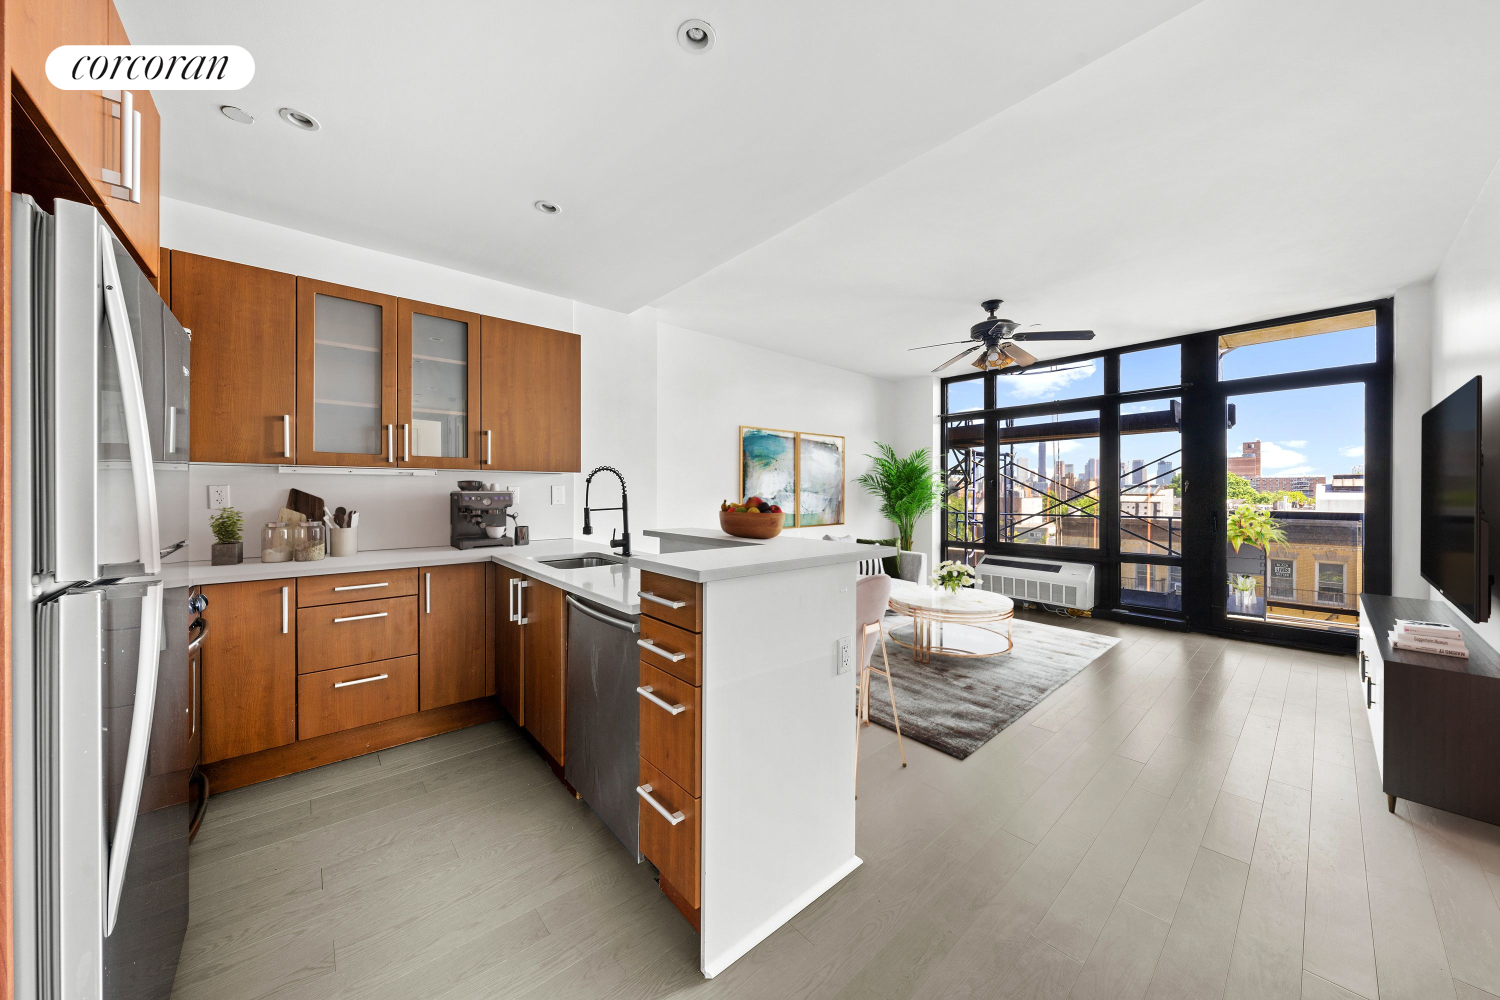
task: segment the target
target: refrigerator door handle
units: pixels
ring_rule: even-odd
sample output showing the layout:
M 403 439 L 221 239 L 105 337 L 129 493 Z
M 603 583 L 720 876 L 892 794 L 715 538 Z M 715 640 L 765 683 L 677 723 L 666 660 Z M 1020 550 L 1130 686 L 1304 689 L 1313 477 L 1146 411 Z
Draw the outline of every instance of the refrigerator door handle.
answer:
M 113 235 L 101 224 L 100 250 L 106 312 L 121 380 L 121 389 L 135 496 L 140 555 L 144 574 L 150 576 L 160 573 L 161 557 L 158 509 L 144 389 L 132 339 L 120 276 L 113 252 Z
M 117 919 L 141 797 L 149 753 L 161 650 L 164 584 L 157 582 L 149 585 L 142 601 L 135 694 L 130 736 L 114 837 L 109 850 L 105 936 L 112 933 Z

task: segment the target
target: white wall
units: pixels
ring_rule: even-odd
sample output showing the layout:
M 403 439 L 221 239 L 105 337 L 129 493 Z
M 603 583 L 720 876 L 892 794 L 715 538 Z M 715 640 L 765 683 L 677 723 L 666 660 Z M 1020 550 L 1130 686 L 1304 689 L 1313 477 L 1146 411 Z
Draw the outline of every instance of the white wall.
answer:
M 1431 406 L 1433 356 L 1432 333 L 1433 301 L 1431 280 L 1404 285 L 1395 293 L 1394 312 L 1393 462 L 1392 595 L 1427 599 L 1430 587 L 1420 576 L 1420 542 L 1419 518 L 1421 477 L 1410 472 L 1421 468 L 1420 416 Z
M 162 199 L 162 245 L 171 248 L 574 332 L 582 337 L 582 463 L 585 470 L 604 464 L 618 467 L 629 485 L 634 543 L 642 552 L 656 549 L 640 532 L 647 527 L 716 526 L 719 502 L 737 493 L 737 429 L 742 423 L 844 435 L 847 449 L 846 524 L 832 532 L 884 537 L 893 529 L 876 514 L 878 504 L 854 484 L 877 440 L 890 441 L 900 423 L 893 408 L 897 390 L 889 382 L 659 323 L 656 310 L 648 307 L 629 315 L 171 199 Z M 447 495 L 459 478 L 480 478 L 522 488 L 516 511 L 537 539 L 574 536 L 581 527 L 582 476 L 505 473 L 441 472 L 435 477 L 320 476 L 279 474 L 272 468 L 212 465 L 193 468 L 190 501 L 195 554 L 201 558 L 209 541 L 206 485 L 226 483 L 252 528 L 275 515 L 291 486 L 318 494 L 330 504 L 361 509 L 361 548 L 445 545 L 447 538 Z M 618 488 L 612 477 L 602 474 L 595 482 L 594 503 L 614 506 Z M 608 512 L 595 518 L 595 541 L 608 538 L 620 515 Z M 551 481 L 568 486 L 568 504 L 556 508 L 549 503 Z M 919 391 L 909 399 L 924 427 L 932 427 L 934 409 L 921 407 Z M 247 531 L 246 556 L 258 553 L 258 537 Z
M 1492 528 L 1490 562 L 1492 572 L 1500 572 L 1500 437 L 1500 176 L 1493 173 L 1433 281 L 1431 400 L 1440 400 L 1477 374 L 1484 379 L 1484 413 L 1483 440 L 1489 455 L 1482 486 Z M 1500 649 L 1500 610 L 1492 599 L 1491 621 L 1476 627 L 1489 643 Z
M 839 435 L 846 437 L 846 498 L 844 526 L 786 530 L 791 535 L 853 534 L 859 537 L 888 537 L 893 527 L 878 515 L 878 503 L 853 481 L 867 470 L 876 441 L 889 441 L 896 425 L 893 410 L 894 386 L 890 382 L 663 324 L 658 327 L 658 373 L 657 450 L 659 466 L 658 520 L 665 526 L 716 527 L 720 502 L 739 498 L 738 439 L 740 425 Z
M 927 375 L 901 381 L 895 384 L 895 400 L 893 408 L 893 439 L 889 442 L 904 457 L 921 447 L 928 450 L 934 469 L 941 468 L 939 413 L 941 385 L 937 376 Z M 938 560 L 940 518 L 930 516 L 919 519 L 912 544 L 916 551 L 925 552 L 929 558 L 929 566 L 935 566 Z

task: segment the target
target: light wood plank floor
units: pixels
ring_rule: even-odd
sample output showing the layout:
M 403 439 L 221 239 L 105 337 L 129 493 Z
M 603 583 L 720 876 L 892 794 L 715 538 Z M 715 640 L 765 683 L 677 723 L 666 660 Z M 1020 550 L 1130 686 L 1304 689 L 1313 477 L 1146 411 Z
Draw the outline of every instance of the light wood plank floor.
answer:
M 1107 623 L 1042 616 L 1043 621 L 1120 636 L 1116 647 L 963 763 L 909 741 L 909 768 L 900 769 L 893 735 L 873 726 L 864 734 L 858 826 L 862 867 L 713 982 L 699 976 L 696 937 L 656 888 L 649 865 L 634 866 L 587 808 L 570 797 L 508 724 L 482 726 L 215 797 L 192 854 L 192 918 L 174 996 L 182 1000 L 385 998 L 958 998 L 962 997 L 1482 999 L 1500 997 L 1500 829 L 1403 802 L 1391 816 L 1380 791 L 1353 660 Z

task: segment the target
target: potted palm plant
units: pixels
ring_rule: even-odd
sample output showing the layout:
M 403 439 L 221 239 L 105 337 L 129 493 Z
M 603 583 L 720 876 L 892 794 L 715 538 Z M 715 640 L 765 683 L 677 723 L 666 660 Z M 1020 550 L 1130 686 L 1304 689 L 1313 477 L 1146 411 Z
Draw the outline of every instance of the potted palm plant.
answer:
M 898 530 L 899 548 L 904 551 L 911 551 L 916 522 L 934 509 L 941 491 L 941 478 L 932 468 L 929 450 L 921 448 L 904 457 L 899 457 L 891 446 L 877 442 L 878 455 L 866 455 L 874 463 L 872 469 L 856 480 L 868 493 L 880 499 L 882 516 L 894 523 Z

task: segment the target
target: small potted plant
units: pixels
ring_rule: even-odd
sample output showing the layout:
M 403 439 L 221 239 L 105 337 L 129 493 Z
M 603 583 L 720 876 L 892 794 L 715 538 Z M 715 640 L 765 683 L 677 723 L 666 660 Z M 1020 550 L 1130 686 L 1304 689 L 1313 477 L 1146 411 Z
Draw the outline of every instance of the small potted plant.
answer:
M 953 593 L 964 587 L 970 586 L 976 581 L 977 577 L 973 569 L 963 562 L 949 560 L 939 563 L 932 577 L 933 584 Z
M 211 565 L 236 565 L 242 563 L 242 532 L 245 516 L 234 507 L 225 507 L 215 511 L 210 520 L 210 526 L 216 540 L 211 549 Z

